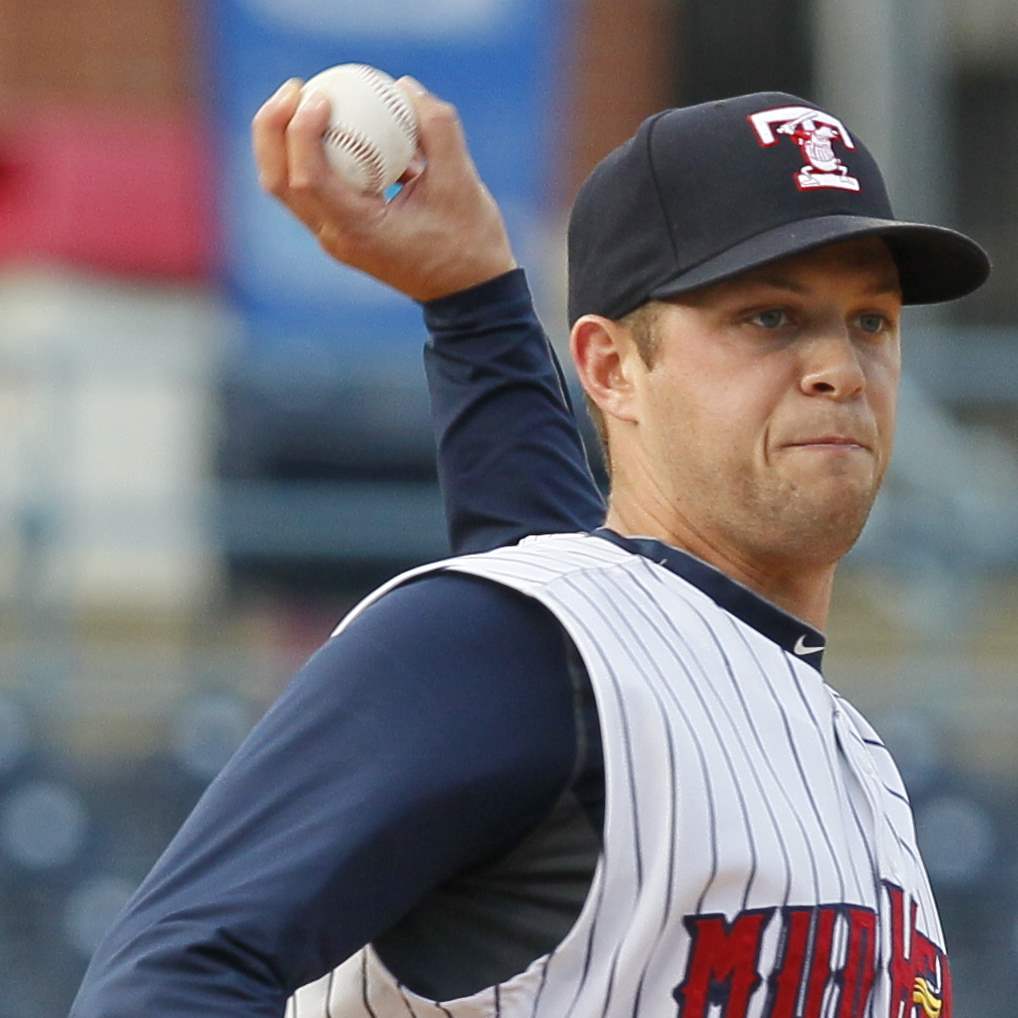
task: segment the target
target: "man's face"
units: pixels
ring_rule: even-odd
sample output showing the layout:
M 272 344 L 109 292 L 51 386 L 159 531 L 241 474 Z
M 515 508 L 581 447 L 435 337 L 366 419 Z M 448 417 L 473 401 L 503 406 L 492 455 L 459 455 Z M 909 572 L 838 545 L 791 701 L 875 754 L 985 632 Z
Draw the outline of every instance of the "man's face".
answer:
M 891 456 L 900 361 L 899 324 L 901 297 L 895 263 L 881 240 L 865 237 L 786 259 L 666 303 L 658 321 L 652 368 L 634 370 L 632 444 L 625 447 L 642 461 L 625 475 L 648 487 L 651 501 L 681 518 L 679 529 L 754 562 L 832 564 L 850 548 L 862 528 Z

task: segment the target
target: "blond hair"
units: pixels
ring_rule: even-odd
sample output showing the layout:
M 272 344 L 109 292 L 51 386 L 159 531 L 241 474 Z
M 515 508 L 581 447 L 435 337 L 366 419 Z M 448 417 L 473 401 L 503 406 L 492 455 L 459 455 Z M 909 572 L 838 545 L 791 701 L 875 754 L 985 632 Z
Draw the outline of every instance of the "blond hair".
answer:
M 657 325 L 662 305 L 660 301 L 650 300 L 616 321 L 618 325 L 625 327 L 630 333 L 641 359 L 649 369 L 653 366 L 658 344 L 658 336 Z M 606 424 L 603 413 L 589 395 L 584 393 L 586 408 L 595 428 L 601 450 L 606 471 L 610 479 L 612 471 L 610 448 Z

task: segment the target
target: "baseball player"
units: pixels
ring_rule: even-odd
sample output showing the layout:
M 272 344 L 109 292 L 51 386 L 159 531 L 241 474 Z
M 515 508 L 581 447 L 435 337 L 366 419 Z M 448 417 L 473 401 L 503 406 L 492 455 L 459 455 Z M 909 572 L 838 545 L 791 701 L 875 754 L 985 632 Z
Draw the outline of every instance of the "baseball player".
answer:
M 658 114 L 597 167 L 575 203 L 570 225 L 570 348 L 608 449 L 613 488 L 604 523 L 561 386 L 493 203 L 475 176 L 451 108 L 407 82 L 419 111 L 425 160 L 391 209 L 347 193 L 328 174 L 318 145 L 326 110 L 296 107 L 295 87 L 285 88 L 256 118 L 255 139 L 263 180 L 342 261 L 364 268 L 425 304 L 442 476 L 456 548 L 492 546 L 528 530 L 564 531 L 412 571 L 373 593 L 305 667 L 212 786 L 97 952 L 72 1014 L 388 1016 L 765 1016 L 772 1018 L 950 1018 L 950 962 L 898 773 L 877 734 L 822 679 L 823 632 L 835 566 L 859 531 L 887 465 L 893 431 L 901 306 L 967 294 L 987 277 L 986 254 L 959 233 L 894 220 L 874 161 L 844 125 L 792 95 L 760 94 Z M 801 181 L 799 147 L 775 129 L 804 115 L 847 140 L 840 158 L 857 187 Z

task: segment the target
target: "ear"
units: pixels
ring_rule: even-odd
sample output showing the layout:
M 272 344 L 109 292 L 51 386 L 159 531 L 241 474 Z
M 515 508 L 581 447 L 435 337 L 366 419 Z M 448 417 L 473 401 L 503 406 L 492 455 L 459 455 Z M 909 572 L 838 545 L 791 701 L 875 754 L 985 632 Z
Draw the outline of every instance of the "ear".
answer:
M 637 421 L 633 380 L 633 356 L 639 356 L 625 327 L 609 319 L 594 315 L 584 315 L 574 324 L 570 337 L 570 348 L 580 381 L 586 393 L 606 417 L 633 423 Z

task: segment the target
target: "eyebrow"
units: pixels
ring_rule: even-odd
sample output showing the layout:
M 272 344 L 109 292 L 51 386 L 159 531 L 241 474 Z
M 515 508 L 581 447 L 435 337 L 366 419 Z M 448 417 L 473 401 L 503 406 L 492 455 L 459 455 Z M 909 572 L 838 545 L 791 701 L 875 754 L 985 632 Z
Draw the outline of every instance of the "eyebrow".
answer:
M 808 288 L 789 277 L 776 273 L 761 272 L 746 279 L 747 284 L 768 286 L 777 289 L 783 289 L 801 295 L 808 292 Z M 881 273 L 879 277 L 874 277 L 871 284 L 867 286 L 867 293 L 873 295 L 893 294 L 898 295 L 901 291 L 900 284 L 896 276 Z

